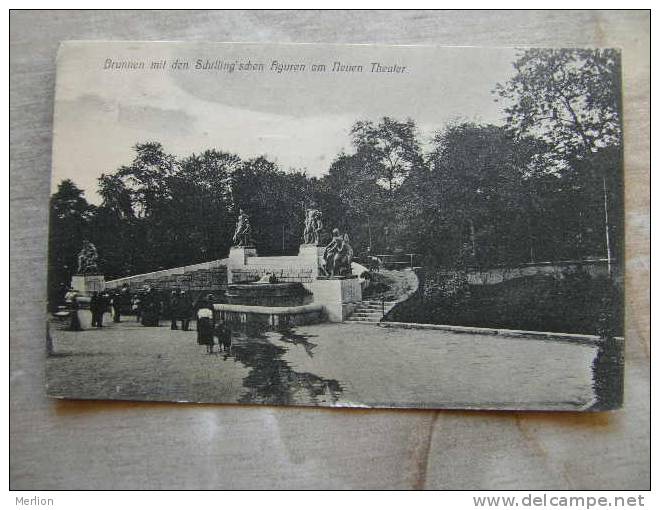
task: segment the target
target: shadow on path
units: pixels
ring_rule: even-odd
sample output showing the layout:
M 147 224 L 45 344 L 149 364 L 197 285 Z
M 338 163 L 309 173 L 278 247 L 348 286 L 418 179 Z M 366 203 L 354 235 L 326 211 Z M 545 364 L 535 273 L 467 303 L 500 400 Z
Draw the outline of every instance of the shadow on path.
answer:
M 263 330 L 251 328 L 244 331 L 234 332 L 231 351 L 234 358 L 252 370 L 243 381 L 243 386 L 249 391 L 240 399 L 240 403 L 258 403 L 288 405 L 305 405 L 336 404 L 343 390 L 339 382 L 333 379 L 325 379 L 311 373 L 294 371 L 283 358 L 289 348 L 273 344 Z M 302 345 L 308 355 L 313 358 L 313 349 L 318 345 L 310 342 L 306 336 L 288 330 L 280 333 L 280 340 L 295 346 Z

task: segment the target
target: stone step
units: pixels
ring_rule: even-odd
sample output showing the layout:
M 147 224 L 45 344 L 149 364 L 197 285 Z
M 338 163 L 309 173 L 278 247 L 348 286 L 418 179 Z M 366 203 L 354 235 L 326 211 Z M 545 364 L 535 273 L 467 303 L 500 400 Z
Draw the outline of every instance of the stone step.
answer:
M 360 311 L 361 312 L 374 313 L 378 313 L 382 314 L 383 313 L 383 308 L 373 308 L 359 307 L 359 306 L 355 308 L 356 312 Z M 387 313 L 392 308 L 384 307 L 384 312 Z
M 346 320 L 348 322 L 352 322 L 371 323 L 376 324 L 397 304 L 393 301 L 385 301 L 385 302 L 373 300 L 365 300 L 358 303 L 354 311 Z

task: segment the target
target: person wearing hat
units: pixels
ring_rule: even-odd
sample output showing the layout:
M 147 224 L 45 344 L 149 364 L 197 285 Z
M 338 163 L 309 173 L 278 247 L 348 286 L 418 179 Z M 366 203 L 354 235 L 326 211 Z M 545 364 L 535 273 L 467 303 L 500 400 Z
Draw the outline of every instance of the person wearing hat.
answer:
M 78 292 L 71 287 L 69 287 L 67 292 L 65 295 L 65 303 L 67 308 L 69 312 L 70 323 L 68 329 L 71 331 L 81 331 L 82 329 L 79 318 L 78 313 Z
M 113 322 L 117 323 L 121 322 L 121 314 L 126 312 L 129 308 L 131 304 L 131 296 L 129 287 L 127 283 L 124 282 L 120 290 L 114 292 L 111 298 L 111 303 L 113 315 Z
M 140 295 L 137 293 L 132 297 L 131 302 L 131 311 L 135 314 L 136 318 L 136 322 L 141 322 L 141 302 Z
M 176 329 L 176 322 L 181 319 L 181 326 L 183 331 L 188 331 L 190 319 L 192 314 L 192 306 L 191 302 L 186 293 L 185 290 L 181 290 L 177 300 L 176 309 L 176 314 L 175 327 L 172 329 Z
M 99 299 L 100 297 L 99 303 L 100 307 L 99 314 L 100 314 L 99 327 L 102 327 L 103 323 L 103 317 L 106 312 L 111 312 L 111 296 L 108 291 L 104 291 L 99 293 Z
M 159 327 L 159 312 L 160 304 L 152 287 L 147 287 L 147 291 L 144 295 L 141 302 L 141 320 L 143 326 L 154 327 Z
M 199 345 L 206 345 L 208 355 L 213 353 L 214 339 L 214 326 L 213 307 L 212 309 L 213 296 L 209 295 L 206 299 L 201 299 L 198 303 L 196 316 L 197 322 L 197 341 Z
M 90 300 L 89 307 L 92 317 L 91 327 L 102 327 L 101 297 L 97 291 L 93 291 Z
M 170 315 L 171 325 L 171 330 L 178 330 L 177 324 L 178 302 L 178 294 L 177 290 L 172 290 L 169 301 L 168 306 L 168 314 Z

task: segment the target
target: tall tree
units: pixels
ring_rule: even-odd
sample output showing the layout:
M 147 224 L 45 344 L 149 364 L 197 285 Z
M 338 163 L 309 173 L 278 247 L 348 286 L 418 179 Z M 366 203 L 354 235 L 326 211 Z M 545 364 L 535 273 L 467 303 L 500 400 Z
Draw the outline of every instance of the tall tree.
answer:
M 384 117 L 377 125 L 371 121 L 359 121 L 354 124 L 351 130 L 352 141 L 357 153 L 365 164 L 365 172 L 374 176 L 392 193 L 403 181 L 403 180 L 414 168 L 423 165 L 423 160 L 420 147 L 417 139 L 416 126 L 412 119 L 402 122 L 388 117 Z
M 141 257 L 141 251 L 144 247 L 141 242 L 142 237 L 138 231 L 134 208 L 132 192 L 120 177 L 115 174 L 102 174 L 98 180 L 98 192 L 101 197 L 102 201 L 91 221 L 91 235 L 93 240 L 104 260 L 104 274 L 108 277 L 115 277 L 134 273 L 141 268 L 137 262 Z
M 222 258 L 228 253 L 233 229 L 234 207 L 232 192 L 233 173 L 241 166 L 241 160 L 237 155 L 215 150 L 208 150 L 198 155 L 194 154 L 181 160 L 177 174 L 171 179 L 172 195 L 172 213 L 176 214 L 180 227 L 176 237 L 181 243 L 180 249 L 183 253 L 192 249 L 185 246 L 191 239 L 195 251 L 194 260 L 207 260 L 211 258 Z
M 50 205 L 49 252 L 48 259 L 49 263 L 48 282 L 49 303 L 52 307 L 59 302 L 71 281 L 71 277 L 77 269 L 77 255 L 82 246 L 82 242 L 89 234 L 88 224 L 93 214 L 93 208 L 85 199 L 83 191 L 76 186 L 69 178 L 59 183 L 57 191 L 51 196 Z
M 575 196 L 575 210 L 582 229 L 579 240 L 588 229 L 601 230 L 608 259 L 612 258 L 612 219 L 618 224 L 623 212 L 618 206 L 623 201 L 617 194 L 621 188 L 621 81 L 620 54 L 614 50 L 560 49 L 530 49 L 521 53 L 514 65 L 516 73 L 507 83 L 497 85 L 495 91 L 506 102 L 507 124 L 516 135 L 534 134 L 543 138 L 549 145 L 560 175 L 571 181 Z M 586 208 L 600 203 L 601 215 L 596 215 Z M 600 228 L 595 224 L 584 225 L 587 217 L 599 218 Z M 601 184 L 593 189 L 593 175 L 597 176 Z M 602 150 L 607 150 L 607 158 L 598 155 Z M 599 199 L 594 199 L 597 192 Z
M 355 150 L 354 160 L 362 166 L 362 172 L 369 180 L 373 180 L 386 191 L 385 201 L 378 200 L 381 206 L 379 215 L 382 225 L 382 240 L 380 244 L 385 251 L 400 249 L 397 232 L 397 205 L 400 201 L 398 190 L 408 176 L 424 169 L 424 160 L 418 139 L 416 126 L 414 120 L 399 121 L 390 117 L 384 117 L 377 123 L 370 121 L 359 121 L 354 124 L 350 132 Z M 373 217 L 370 213 L 368 217 L 370 224 Z
M 325 216 L 324 222 L 328 229 L 337 228 L 349 234 L 354 249 L 359 253 L 370 247 L 377 252 L 384 250 L 383 239 L 384 228 L 387 224 L 385 212 L 387 208 L 387 192 L 378 182 L 378 176 L 364 170 L 369 164 L 364 158 L 364 154 L 360 153 L 349 155 L 341 153 L 332 163 L 328 172 L 321 180 L 321 207 Z
M 130 192 L 132 199 L 132 208 L 137 219 L 134 231 L 139 235 L 141 247 L 136 262 L 136 269 L 143 271 L 160 269 L 170 267 L 181 259 L 181 254 L 172 248 L 171 239 L 182 228 L 178 224 L 179 216 L 172 209 L 172 181 L 179 169 L 179 163 L 173 155 L 167 153 L 159 142 L 147 142 L 134 145 L 135 156 L 130 165 L 120 167 L 116 174 Z
M 621 145 L 621 125 L 620 120 L 621 102 L 620 54 L 614 49 L 531 49 L 523 52 L 514 64 L 517 73 L 506 83 L 496 85 L 496 93 L 510 103 L 505 109 L 509 126 L 518 133 L 535 133 L 551 144 L 556 155 L 564 159 L 582 157 L 601 148 Z
M 471 123 L 464 123 L 449 126 L 434 138 L 434 146 L 429 158 L 431 170 L 423 185 L 418 185 L 420 198 L 414 201 L 417 214 L 410 219 L 415 227 L 410 228 L 422 242 L 419 248 L 432 263 L 454 264 L 466 256 L 474 263 L 485 266 L 501 263 L 527 262 L 536 242 L 528 223 L 533 216 L 534 206 L 530 189 L 531 176 L 537 172 L 537 162 L 535 158 L 539 143 L 532 139 L 514 140 L 505 128 L 491 125 L 484 126 Z
M 171 191 L 168 185 L 168 178 L 177 172 L 177 162 L 174 156 L 166 153 L 159 142 L 137 143 L 134 148 L 136 156 L 130 165 L 121 167 L 116 174 L 132 192 L 137 214 L 142 217 L 148 217 L 157 215 L 167 199 L 171 197 Z
M 234 173 L 232 178 L 233 196 L 237 206 L 242 209 L 250 216 L 257 249 L 264 255 L 296 252 L 301 240 L 304 217 L 303 205 L 305 200 L 306 187 L 306 177 L 300 172 L 285 173 L 278 168 L 276 164 L 261 156 L 243 162 Z M 238 211 L 234 210 L 234 221 Z

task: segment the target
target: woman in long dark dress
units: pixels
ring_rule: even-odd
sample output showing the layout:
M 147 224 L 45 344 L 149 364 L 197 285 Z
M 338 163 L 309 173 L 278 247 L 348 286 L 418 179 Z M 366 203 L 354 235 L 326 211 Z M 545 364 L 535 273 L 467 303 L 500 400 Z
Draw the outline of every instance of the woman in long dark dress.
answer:
M 141 303 L 141 318 L 143 326 L 154 327 L 159 326 L 159 321 L 160 303 L 153 289 L 149 288 L 143 297 Z
M 70 289 L 65 296 L 65 301 L 69 312 L 69 316 L 70 320 L 68 329 L 71 331 L 81 331 L 82 329 L 80 321 L 78 314 L 79 303 L 78 302 L 78 293 L 72 289 Z
M 206 345 L 208 355 L 209 354 L 213 353 L 214 340 L 213 333 L 214 329 L 213 320 L 213 311 L 212 304 L 207 300 L 201 300 L 198 304 L 198 310 L 196 315 L 197 319 L 197 341 L 199 345 Z

